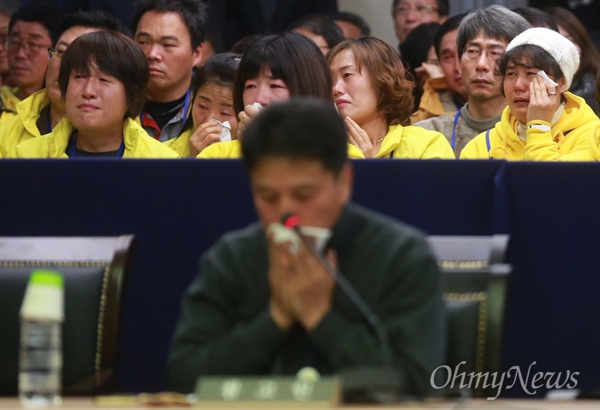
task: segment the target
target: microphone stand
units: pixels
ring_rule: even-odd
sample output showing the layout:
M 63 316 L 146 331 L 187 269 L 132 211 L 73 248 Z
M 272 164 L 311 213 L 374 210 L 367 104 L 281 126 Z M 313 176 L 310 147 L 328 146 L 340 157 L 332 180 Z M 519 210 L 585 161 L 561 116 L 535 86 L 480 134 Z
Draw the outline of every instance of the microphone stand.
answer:
M 298 223 L 290 224 L 283 223 L 289 228 L 291 226 L 312 255 L 318 259 L 326 271 L 359 311 L 373 330 L 382 350 L 382 367 L 374 366 L 353 368 L 339 372 L 343 387 L 343 401 L 349 403 L 391 403 L 400 401 L 407 398 L 402 396 L 402 382 L 399 372 L 392 366 L 392 355 L 385 330 L 381 324 L 380 318 L 373 311 L 354 288 L 335 266 L 330 263 L 301 232 Z M 292 217 L 284 219 L 288 220 Z M 293 220 L 297 222 L 297 218 Z

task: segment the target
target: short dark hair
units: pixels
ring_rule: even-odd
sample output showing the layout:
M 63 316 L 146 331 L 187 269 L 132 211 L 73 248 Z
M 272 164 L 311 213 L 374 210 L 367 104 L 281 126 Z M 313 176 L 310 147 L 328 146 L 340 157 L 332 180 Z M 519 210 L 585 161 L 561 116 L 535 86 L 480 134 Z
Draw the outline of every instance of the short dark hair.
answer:
M 136 43 L 128 37 L 120 33 L 105 30 L 85 34 L 73 41 L 62 56 L 59 74 L 59 85 L 62 97 L 66 97 L 70 76 L 72 72 L 89 75 L 92 64 L 96 65 L 99 69 L 109 75 L 114 77 L 124 85 L 128 106 L 127 117 L 135 118 L 140 112 L 145 100 L 145 91 L 149 78 L 149 68 L 146 56 Z
M 192 101 L 194 101 L 199 90 L 205 83 L 213 83 L 219 86 L 233 88 L 233 84 L 238 67 L 241 60 L 241 55 L 234 53 L 229 52 L 223 53 L 215 54 L 206 60 L 205 64 L 197 70 L 192 81 L 192 89 L 193 97 Z M 193 114 L 188 116 L 180 134 L 188 130 L 193 128 Z
M 475 38 L 481 33 L 490 38 L 500 41 L 506 41 L 507 45 L 517 35 L 531 27 L 528 21 L 520 15 L 512 11 L 505 7 L 497 5 L 492 5 L 482 9 L 476 9 L 468 13 L 461 21 L 456 39 L 459 57 L 461 57 L 468 42 Z
M 56 34 L 56 38 L 53 39 L 53 43 L 55 44 L 63 33 L 72 27 L 78 26 L 116 31 L 131 37 L 131 32 L 121 21 L 109 13 L 101 11 L 83 11 L 79 10 L 79 11 L 66 15 L 60 22 Z
M 286 30 L 291 31 L 301 28 L 305 29 L 314 34 L 322 36 L 325 40 L 329 48 L 332 48 L 344 40 L 344 36 L 340 27 L 330 18 L 324 15 L 314 14 L 301 17 L 292 23 Z
M 347 136 L 344 121 L 333 106 L 315 98 L 293 98 L 284 102 L 276 103 L 264 109 L 247 127 L 241 142 L 243 161 L 247 169 L 251 171 L 260 162 L 266 158 L 278 157 L 295 160 L 300 159 L 318 160 L 322 164 L 323 168 L 332 171 L 335 175 L 339 174 L 348 160 L 347 151 Z
M 402 41 L 399 47 L 401 57 L 406 69 L 416 78 L 415 69 L 421 66 L 421 64 L 427 60 L 430 47 L 433 43 L 433 39 L 441 25 L 436 22 L 430 22 L 426 23 L 423 23 L 411 30 L 404 41 Z
M 330 68 L 324 55 L 315 43 L 304 36 L 293 32 L 286 32 L 279 34 L 264 36 L 253 43 L 243 56 L 239 66 L 233 89 L 234 108 L 238 113 L 244 109 L 243 96 L 245 82 L 258 76 L 263 66 L 268 66 L 271 70 L 274 77 L 283 81 L 288 87 L 290 96 L 311 96 L 319 98 L 333 105 L 332 82 Z
M 206 29 L 207 13 L 207 6 L 200 0 L 138 0 L 135 4 L 135 8 L 132 23 L 133 32 L 136 32 L 139 21 L 146 12 L 151 11 L 162 13 L 166 13 L 173 12 L 178 14 L 186 26 L 190 35 L 192 49 L 196 48 L 204 41 Z
M 59 20 L 62 18 L 57 10 L 46 4 L 42 4 L 36 3 L 34 4 L 24 5 L 17 9 L 11 17 L 9 24 L 9 36 L 12 31 L 14 25 L 19 21 L 39 23 L 46 29 L 54 45 Z
M 351 24 L 359 28 L 361 35 L 371 35 L 371 29 L 367 22 L 365 21 L 363 17 L 358 14 L 350 12 L 345 11 L 341 11 L 333 14 L 331 17 L 334 21 L 343 21 Z
M 443 37 L 448 33 L 454 30 L 457 30 L 461 22 L 466 15 L 466 13 L 461 13 L 448 18 L 445 22 L 441 24 L 441 25 L 436 32 L 433 37 L 432 43 L 435 49 L 437 57 L 441 60 L 440 52 L 441 42 Z

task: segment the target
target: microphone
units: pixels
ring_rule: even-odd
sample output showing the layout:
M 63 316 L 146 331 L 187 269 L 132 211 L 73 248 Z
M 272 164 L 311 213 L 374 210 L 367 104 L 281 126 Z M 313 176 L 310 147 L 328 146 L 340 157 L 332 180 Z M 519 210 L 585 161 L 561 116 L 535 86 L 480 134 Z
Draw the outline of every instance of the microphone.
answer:
M 381 325 L 381 321 L 379 317 L 370 307 L 346 278 L 341 273 L 338 268 L 334 265 L 320 252 L 315 247 L 312 242 L 303 235 L 300 226 L 300 219 L 296 214 L 286 213 L 281 218 L 282 224 L 287 228 L 296 232 L 302 242 L 313 256 L 317 259 L 334 281 L 358 310 L 374 332 L 382 349 L 382 355 L 383 367 L 374 366 L 355 368 L 339 372 L 342 382 L 344 397 L 344 402 L 361 403 L 387 403 L 400 401 L 402 397 L 402 382 L 399 374 L 392 366 L 392 355 L 385 330 Z

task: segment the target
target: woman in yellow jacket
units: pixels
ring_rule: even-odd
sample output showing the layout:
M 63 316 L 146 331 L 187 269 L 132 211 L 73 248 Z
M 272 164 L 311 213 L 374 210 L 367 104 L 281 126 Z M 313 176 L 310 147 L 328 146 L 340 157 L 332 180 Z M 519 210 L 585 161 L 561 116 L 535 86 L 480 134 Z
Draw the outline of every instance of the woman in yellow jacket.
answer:
M 572 161 L 593 159 L 590 149 L 589 139 L 600 124 L 600 120 L 582 98 L 567 92 L 579 64 L 579 57 L 575 46 L 567 39 L 555 31 L 544 28 L 532 28 L 520 34 L 511 41 L 498 66 L 499 75 L 503 78 L 503 92 L 507 100 L 508 105 L 503 112 L 500 122 L 492 129 L 475 137 L 462 151 L 460 158 L 465 159 L 550 160 Z
M 110 31 L 98 31 L 83 35 L 75 40 L 63 54 L 58 79 L 61 94 L 65 101 L 66 117 L 62 119 L 50 134 L 23 142 L 15 147 L 12 152 L 12 157 L 21 158 L 98 158 L 111 157 L 134 158 L 179 158 L 176 153 L 150 137 L 146 133 L 134 120 L 139 113 L 144 101 L 144 92 L 149 76 L 148 62 L 144 54 L 133 40 L 121 34 Z
M 37 123 L 40 119 L 40 114 L 43 109 L 50 106 L 50 100 L 46 87 L 18 103 L 15 108 L 16 115 L 0 123 L 0 152 L 4 157 L 8 156 L 16 145 L 27 140 L 43 135 L 38 128 Z M 47 129 L 44 134 L 51 131 L 51 129 Z
M 180 135 L 162 143 L 178 153 L 182 158 L 195 157 L 207 147 L 221 141 L 231 141 L 231 137 L 237 135 L 237 117 L 233 105 L 233 97 L 232 92 L 235 75 L 241 59 L 241 55 L 233 53 L 221 53 L 211 56 L 197 73 L 192 83 L 193 97 L 193 106 Z
M 297 96 L 312 96 L 333 105 L 331 78 L 327 62 L 320 49 L 312 41 L 300 34 L 289 32 L 280 34 L 265 36 L 254 43 L 242 58 L 233 87 L 233 99 L 235 112 L 239 113 L 237 136 L 232 133 L 232 138 L 238 138 L 231 141 L 214 143 L 201 151 L 197 158 L 205 159 L 228 158 L 241 158 L 240 139 L 245 128 L 259 112 L 262 107 Z
M 413 105 L 412 90 L 414 83 L 405 79 L 405 72 L 397 51 L 385 42 L 377 38 L 365 36 L 357 39 L 347 39 L 329 51 L 328 58 L 333 79 L 333 90 L 335 105 L 345 121 L 350 143 L 354 146 L 351 152 L 365 158 L 402 158 L 423 159 L 432 158 L 455 159 L 454 152 L 443 134 L 410 125 L 410 117 Z

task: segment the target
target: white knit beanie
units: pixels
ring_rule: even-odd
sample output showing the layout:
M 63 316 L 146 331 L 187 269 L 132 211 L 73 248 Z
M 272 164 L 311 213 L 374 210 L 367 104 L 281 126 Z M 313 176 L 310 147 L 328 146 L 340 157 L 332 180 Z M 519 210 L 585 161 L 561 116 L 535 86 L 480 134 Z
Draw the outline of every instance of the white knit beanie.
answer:
M 516 36 L 509 44 L 506 49 L 507 52 L 518 46 L 527 44 L 537 46 L 548 52 L 558 64 L 566 81 L 566 90 L 570 87 L 573 77 L 579 66 L 580 60 L 577 50 L 573 43 L 561 34 L 553 30 L 539 27 L 535 27 L 527 30 Z

